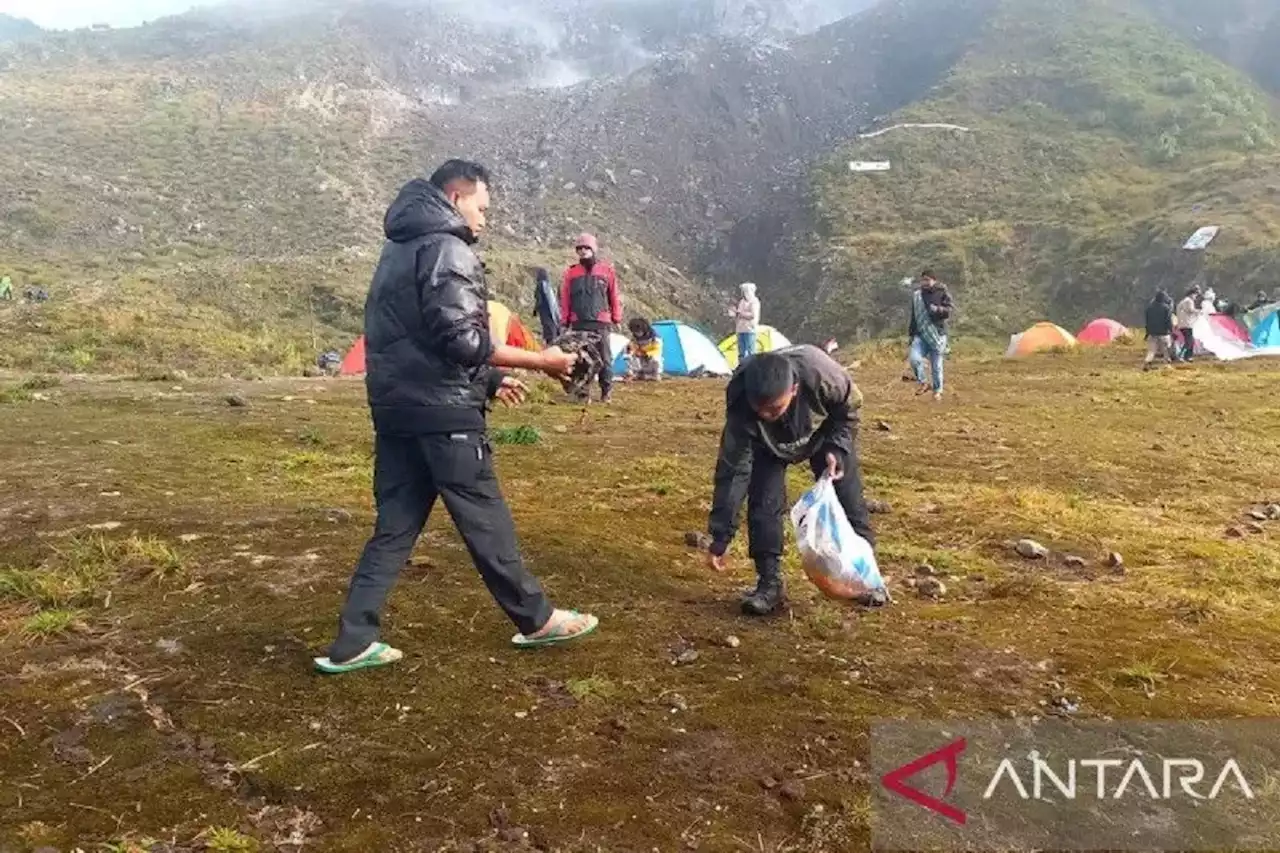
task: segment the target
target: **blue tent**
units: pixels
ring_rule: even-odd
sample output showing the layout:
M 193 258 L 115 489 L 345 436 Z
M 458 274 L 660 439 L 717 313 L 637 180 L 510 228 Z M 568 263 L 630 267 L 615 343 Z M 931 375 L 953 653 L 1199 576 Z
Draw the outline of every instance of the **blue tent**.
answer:
M 709 337 L 689 325 L 676 321 L 658 321 L 652 325 L 662 343 L 663 373 L 676 376 L 705 375 L 728 376 L 733 372 L 724 355 Z M 614 370 L 620 374 L 626 372 L 625 339 L 619 335 L 612 335 L 610 347 L 614 355 Z
M 1280 348 L 1280 307 L 1276 307 L 1256 322 L 1251 331 L 1251 338 L 1255 347 L 1261 348 Z

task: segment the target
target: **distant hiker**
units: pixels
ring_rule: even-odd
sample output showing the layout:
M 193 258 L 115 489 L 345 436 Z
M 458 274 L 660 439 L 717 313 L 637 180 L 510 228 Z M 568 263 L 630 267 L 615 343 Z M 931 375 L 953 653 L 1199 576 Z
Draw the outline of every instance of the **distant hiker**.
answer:
M 807 461 L 815 478 L 829 471 L 835 475 L 838 498 L 855 531 L 870 543 L 875 542 L 864 497 L 858 455 L 859 409 L 863 398 L 846 369 L 814 345 L 798 345 L 750 357 L 737 368 L 726 390 L 726 418 L 715 471 L 713 503 L 709 521 L 709 565 L 717 572 L 725 570 L 724 556 L 734 537 L 743 500 L 747 501 L 749 552 L 755 564 L 758 582 L 755 590 L 741 604 L 747 615 L 766 616 L 780 605 L 785 595 L 781 570 L 786 502 L 786 474 L 788 466 Z
M 13 288 L 11 278 L 6 275 L 0 279 L 0 301 L 13 301 Z
M 545 346 L 552 346 L 561 333 L 560 320 L 559 298 L 550 280 L 550 276 L 546 268 L 537 268 L 535 272 L 534 311 L 541 324 L 542 335 Z
M 1148 304 L 1145 313 L 1145 328 L 1147 340 L 1147 352 L 1144 362 L 1144 370 L 1150 370 L 1156 358 L 1161 358 L 1166 364 L 1174 359 L 1173 343 L 1174 309 L 1172 297 L 1163 289 L 1159 289 Z
M 317 366 L 324 374 L 331 375 L 337 375 L 341 365 L 342 357 L 337 351 L 330 350 L 320 355 L 317 360 Z
M 622 308 L 616 274 L 611 264 L 600 258 L 597 237 L 585 232 L 574 243 L 578 261 L 566 270 L 560 294 L 560 318 L 562 327 L 577 331 L 590 332 L 600 336 L 601 358 L 603 365 L 599 375 L 602 402 L 607 403 L 611 400 L 613 377 L 608 341 L 610 332 L 622 323 Z M 589 400 L 589 388 L 585 399 Z
M 912 295 L 911 318 L 909 331 L 910 341 L 909 360 L 914 378 L 919 387 L 919 393 L 925 393 L 931 389 L 925 378 L 925 359 L 929 360 L 934 400 L 941 400 L 944 388 L 944 362 L 948 347 L 947 324 L 954 309 L 954 303 L 946 285 L 938 281 L 932 270 L 924 270 L 921 275 L 918 284 Z
M 1202 316 L 1200 287 L 1196 285 L 1187 290 L 1184 297 L 1178 304 L 1176 310 L 1176 319 L 1179 331 L 1182 336 L 1182 345 L 1181 360 L 1188 362 L 1193 361 L 1195 352 L 1194 325 Z
M 1246 311 L 1253 311 L 1271 304 L 1273 300 L 1267 295 L 1265 291 L 1260 290 L 1257 294 L 1255 300 L 1247 307 Z M 3 290 L 3 283 L 0 281 L 0 290 Z
M 488 291 L 480 262 L 472 248 L 484 229 L 489 201 L 487 169 L 475 163 L 450 159 L 427 180 L 415 179 L 404 186 L 384 217 L 386 243 L 368 295 L 365 312 L 366 385 L 375 433 L 374 494 L 377 507 L 376 527 L 355 571 L 328 657 L 315 660 L 318 670 L 333 674 L 395 663 L 404 655 L 379 640 L 380 615 L 396 579 L 409 558 L 438 498 L 443 502 L 491 594 L 520 632 L 511 641 L 522 648 L 575 640 L 592 632 L 598 624 L 593 616 L 553 609 L 539 582 L 522 563 L 511 513 L 501 494 L 486 433 L 486 409 L 495 397 L 512 406 L 523 401 L 527 388 L 495 367 L 535 369 L 558 379 L 573 369 L 575 357 L 553 348 L 536 353 L 491 340 L 487 306 Z
M 630 365 L 629 375 L 642 381 L 660 381 L 663 370 L 662 341 L 650 322 L 643 318 L 634 318 L 627 323 L 631 338 L 628 348 Z
M 756 354 L 759 328 L 761 319 L 761 303 L 757 296 L 757 286 L 753 283 L 747 282 L 740 286 L 742 297 L 734 308 L 730 309 L 729 314 L 735 321 L 735 330 L 737 338 L 738 356 L 740 362 Z

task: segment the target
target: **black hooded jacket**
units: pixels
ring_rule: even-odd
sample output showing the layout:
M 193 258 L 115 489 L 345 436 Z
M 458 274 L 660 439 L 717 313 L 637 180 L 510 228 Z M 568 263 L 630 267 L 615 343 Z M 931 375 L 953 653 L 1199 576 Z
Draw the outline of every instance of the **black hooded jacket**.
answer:
M 1148 304 L 1145 314 L 1145 329 L 1147 337 L 1161 337 L 1173 334 L 1174 323 L 1172 314 L 1174 309 L 1172 298 L 1165 291 L 1159 291 Z
M 482 264 L 471 247 L 477 240 L 459 212 L 436 187 L 423 179 L 407 183 L 387 211 L 384 223 L 386 240 L 365 307 L 366 385 L 375 430 L 381 434 L 409 435 L 485 429 L 485 408 L 501 382 L 502 374 L 488 365 L 494 351 L 489 329 L 486 286 Z

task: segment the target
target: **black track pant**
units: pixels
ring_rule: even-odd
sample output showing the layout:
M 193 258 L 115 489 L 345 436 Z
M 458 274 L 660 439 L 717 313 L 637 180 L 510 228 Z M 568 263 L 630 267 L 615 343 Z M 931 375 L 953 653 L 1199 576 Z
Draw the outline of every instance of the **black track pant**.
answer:
M 499 488 L 487 439 L 480 432 L 407 437 L 378 435 L 375 446 L 374 493 L 378 511 L 375 532 L 367 544 L 353 576 L 339 622 L 339 634 L 328 655 L 335 662 L 349 661 L 378 639 L 381 611 L 398 575 L 406 563 L 437 499 L 441 497 L 466 545 L 476 567 L 495 600 L 522 633 L 531 634 L 545 626 L 553 610 L 538 580 L 526 570 L 519 555 L 513 519 Z
M 786 490 L 786 472 L 789 465 L 757 443 L 754 453 L 748 491 L 748 522 L 749 552 L 761 577 L 778 572 L 784 542 L 785 517 L 789 508 Z M 851 455 L 833 446 L 825 446 L 811 459 L 810 466 L 816 480 L 825 472 L 828 453 L 835 454 L 845 476 L 834 484 L 841 505 L 856 532 L 874 546 L 875 542 L 864 492 L 856 445 Z

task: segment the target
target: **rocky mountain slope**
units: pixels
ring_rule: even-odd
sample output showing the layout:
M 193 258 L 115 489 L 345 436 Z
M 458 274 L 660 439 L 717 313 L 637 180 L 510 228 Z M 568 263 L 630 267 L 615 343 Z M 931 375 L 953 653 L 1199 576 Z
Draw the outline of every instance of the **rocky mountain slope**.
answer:
M 814 333 L 868 334 L 906 329 L 907 310 L 902 278 L 929 264 L 953 282 L 966 308 L 961 328 L 996 334 L 1048 317 L 1070 325 L 1104 313 L 1135 322 L 1154 285 L 1181 287 L 1199 276 L 1225 295 L 1244 296 L 1277 280 L 1277 186 L 1268 176 L 1277 161 L 1276 130 L 1269 99 L 1242 75 L 1171 36 L 1135 4 L 1098 0 L 1063 4 L 1047 0 L 1019 0 L 993 5 L 981 36 L 929 97 L 886 119 L 881 124 L 948 122 L 969 128 L 961 131 L 904 128 L 842 146 L 813 176 L 811 209 L 820 235 L 808 298 L 790 302 L 789 324 Z M 1224 225 L 1223 235 L 1208 254 L 1180 252 L 1180 245 L 1198 225 Z M 889 173 L 851 174 L 849 160 L 892 160 Z
M 10 342 L 0 365 L 114 369 L 175 362 L 202 370 L 297 369 L 319 348 L 343 346 L 356 333 L 385 203 L 399 183 L 451 154 L 483 158 L 498 173 L 496 229 L 485 247 L 499 296 L 526 308 L 530 266 L 561 266 L 572 234 L 595 230 L 621 262 L 632 311 L 720 322 L 722 287 L 748 275 L 762 281 L 772 316 L 800 338 L 879 334 L 905 323 L 899 279 L 929 262 L 954 281 L 967 305 L 962 327 L 995 334 L 1031 318 L 1125 311 L 1156 276 L 1189 271 L 1169 246 L 1206 215 L 1229 225 L 1205 274 L 1233 282 L 1270 274 L 1270 197 L 1258 170 L 1271 162 L 1275 131 L 1268 99 L 1252 83 L 1192 44 L 1190 30 L 1171 28 L 1179 0 L 882 0 L 562 0 L 501 6 L 488 0 L 325 0 L 312 4 L 257 4 L 185 15 L 133 30 L 47 34 L 1 47 L 0 180 L 13 191 L 0 198 L 0 267 L 54 292 L 48 307 L 0 309 Z M 963 123 L 970 133 L 895 131 L 861 142 L 856 135 L 905 121 Z M 893 159 L 891 174 L 852 175 L 847 161 Z M 1206 36 L 1204 48 L 1236 56 Z

